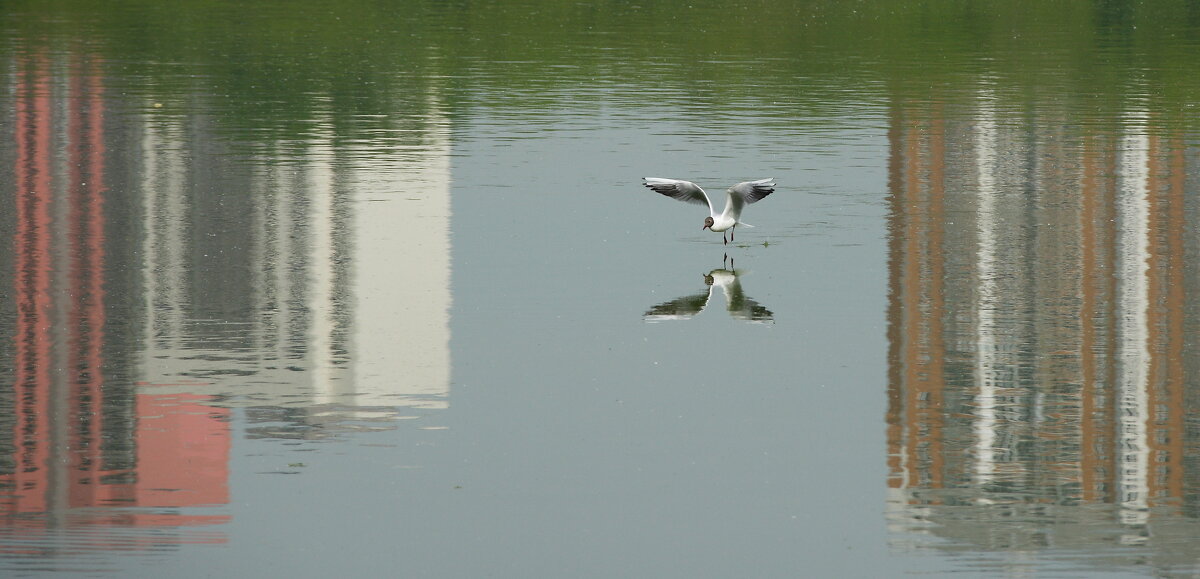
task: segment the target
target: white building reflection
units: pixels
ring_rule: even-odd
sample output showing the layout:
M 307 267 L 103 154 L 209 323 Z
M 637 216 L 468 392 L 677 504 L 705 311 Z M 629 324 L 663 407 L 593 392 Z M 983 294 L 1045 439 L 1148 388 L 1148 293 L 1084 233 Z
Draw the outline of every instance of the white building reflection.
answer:
M 1013 337 L 1011 332 L 998 332 L 998 312 L 1002 307 L 1000 281 L 1005 276 L 997 257 L 999 240 L 1003 226 L 998 211 L 1003 204 L 997 184 L 999 169 L 997 143 L 997 123 L 995 107 L 995 95 L 985 89 L 980 97 L 976 142 L 978 185 L 977 227 L 978 233 L 977 251 L 978 293 L 976 308 L 976 340 L 977 350 L 975 375 L 977 419 L 975 423 L 975 482 L 981 486 L 993 482 L 996 465 L 995 455 L 996 423 L 996 392 L 1011 375 L 1007 370 L 1012 365 L 1001 353 L 1001 349 L 1012 352 L 1006 336 Z
M 197 393 L 218 397 L 222 406 L 277 406 L 312 409 L 306 415 L 325 424 L 342 420 L 386 419 L 412 407 L 435 409 L 447 407 L 450 381 L 449 324 L 450 294 L 450 198 L 449 135 L 446 121 L 434 113 L 425 119 L 420 142 L 395 160 L 361 159 L 337 145 L 330 123 L 319 124 L 307 140 L 259 154 L 252 167 L 223 167 L 220 154 L 198 155 L 193 144 L 206 141 L 204 120 L 175 118 L 148 106 L 142 126 L 144 221 L 142 279 L 146 309 L 139 381 L 145 391 Z
M 1117 456 L 1117 490 L 1122 522 L 1128 524 L 1143 524 L 1147 518 L 1149 485 L 1148 410 L 1150 323 L 1149 263 L 1151 250 L 1148 115 L 1141 111 L 1128 114 L 1124 124 L 1124 133 L 1120 138 L 1118 184 L 1116 246 L 1118 285 L 1116 316 L 1118 340 L 1116 362 L 1119 373 L 1117 388 L 1117 446 L 1120 450 Z
M 444 118 L 431 119 L 426 130 L 427 142 L 403 161 L 403 165 L 376 174 L 370 185 L 358 190 L 354 199 L 356 208 L 354 230 L 355 266 L 351 286 L 354 290 L 354 316 L 352 348 L 355 389 L 364 403 L 439 408 L 447 407 L 450 381 L 449 314 L 451 305 L 450 188 L 450 127 Z M 383 191 L 395 192 L 390 196 L 379 195 Z

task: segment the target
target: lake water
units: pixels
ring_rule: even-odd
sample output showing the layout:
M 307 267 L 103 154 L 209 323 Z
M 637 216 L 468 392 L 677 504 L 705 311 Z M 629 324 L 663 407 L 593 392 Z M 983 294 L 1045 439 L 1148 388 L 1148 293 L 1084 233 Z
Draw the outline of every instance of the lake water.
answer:
M 1061 577 L 1200 575 L 1200 197 L 1200 10 L 1186 2 L 843 3 L 665 2 L 634 4 L 518 2 L 132 2 L 9 2 L 0 8 L 0 555 L 2 576 L 873 577 L 944 574 Z M 690 179 L 716 194 L 735 182 L 773 176 L 777 191 L 748 208 L 731 244 L 700 228 L 706 212 L 643 189 L 642 176 Z

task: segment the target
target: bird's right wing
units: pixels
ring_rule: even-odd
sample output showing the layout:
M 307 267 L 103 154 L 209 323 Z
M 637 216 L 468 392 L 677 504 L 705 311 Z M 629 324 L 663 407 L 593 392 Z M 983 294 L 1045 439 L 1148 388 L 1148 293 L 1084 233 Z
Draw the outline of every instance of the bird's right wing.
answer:
M 685 202 L 707 205 L 712 213 L 712 204 L 705 191 L 694 183 L 682 180 L 646 177 L 644 185 L 658 193 Z

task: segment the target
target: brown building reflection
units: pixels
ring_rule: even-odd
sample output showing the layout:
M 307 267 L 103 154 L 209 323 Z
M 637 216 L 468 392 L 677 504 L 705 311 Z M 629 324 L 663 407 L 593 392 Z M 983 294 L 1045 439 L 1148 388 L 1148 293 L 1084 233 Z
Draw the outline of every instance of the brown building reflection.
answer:
M 1017 551 L 1057 545 L 1090 550 L 1131 543 L 1149 546 L 1168 564 L 1200 561 L 1200 548 L 1181 538 L 1196 532 L 1200 444 L 1193 416 L 1200 401 L 1194 339 L 1200 288 L 1197 284 L 1197 154 L 1184 134 L 1160 128 L 1149 105 L 1132 103 L 1119 124 L 1071 128 L 1068 113 L 1051 106 L 1017 105 L 1015 112 L 985 84 L 969 99 L 898 99 L 891 110 L 890 145 L 888 455 L 889 518 L 897 545 L 916 549 L 923 534 L 985 550 Z
M 83 55 L 60 60 L 36 54 L 15 59 L 12 116 L 1 126 L 13 149 L 11 201 L 0 228 L 11 250 L 0 264 L 4 327 L 13 329 L 0 353 L 0 376 L 12 387 L 0 390 L 0 535 L 19 534 L 27 546 L 40 530 L 91 525 L 169 528 L 225 522 L 224 514 L 186 514 L 186 508 L 228 503 L 227 470 L 229 447 L 228 411 L 203 404 L 203 398 L 138 392 L 131 380 L 118 378 L 129 357 L 114 353 L 128 336 L 121 335 L 124 319 L 132 296 L 109 256 L 131 240 L 117 239 L 129 212 L 117 201 L 115 207 L 108 204 L 112 134 L 100 62 Z M 224 541 L 223 536 L 178 534 L 175 541 Z M 171 543 L 170 536 L 156 535 L 153 544 Z

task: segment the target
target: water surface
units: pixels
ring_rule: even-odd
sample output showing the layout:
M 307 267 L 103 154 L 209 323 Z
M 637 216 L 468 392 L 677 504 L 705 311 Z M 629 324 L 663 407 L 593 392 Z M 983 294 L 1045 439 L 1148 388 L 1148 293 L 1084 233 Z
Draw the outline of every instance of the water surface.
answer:
M 14 3 L 0 10 L 0 240 L 0 412 L 0 570 L 16 576 L 77 573 L 128 576 L 398 574 L 420 576 L 885 576 L 959 573 L 1081 577 L 1191 574 L 1199 565 L 1194 376 L 1198 68 L 1197 13 L 1187 4 L 1056 3 L 1052 5 L 675 3 L 617 6 L 576 3 L 259 3 L 249 6 L 199 1 L 161 4 Z M 732 245 L 701 229 L 703 211 L 642 189 L 641 176 L 688 178 L 717 193 L 735 181 L 774 176 L 779 190 L 749 209 Z

